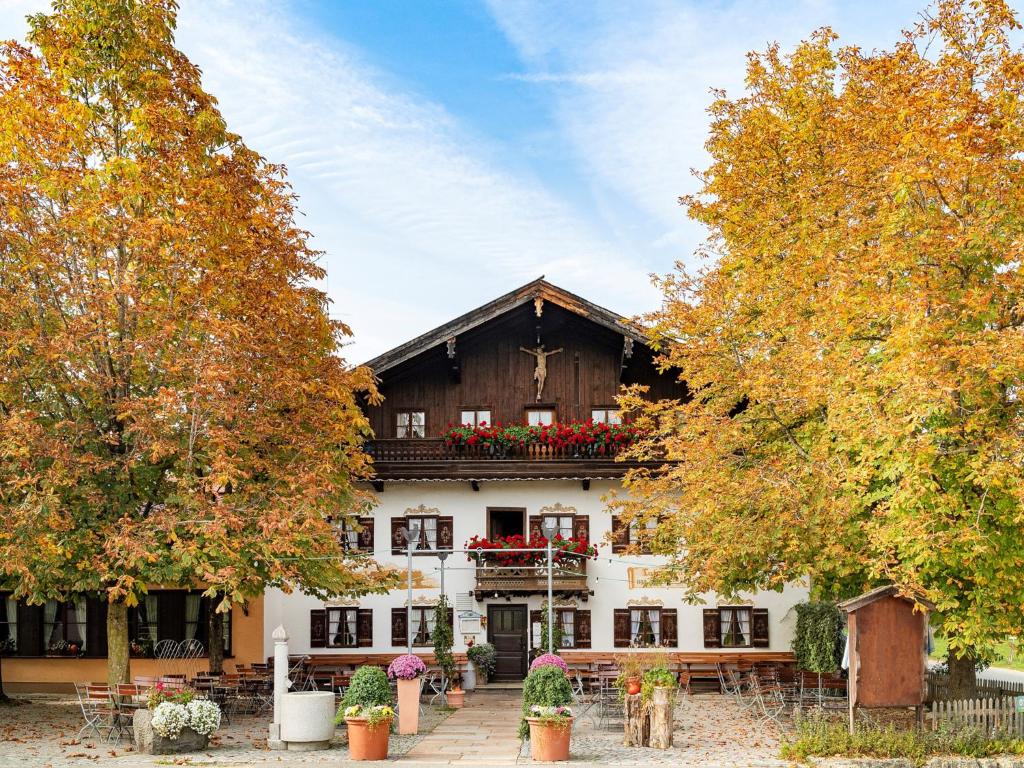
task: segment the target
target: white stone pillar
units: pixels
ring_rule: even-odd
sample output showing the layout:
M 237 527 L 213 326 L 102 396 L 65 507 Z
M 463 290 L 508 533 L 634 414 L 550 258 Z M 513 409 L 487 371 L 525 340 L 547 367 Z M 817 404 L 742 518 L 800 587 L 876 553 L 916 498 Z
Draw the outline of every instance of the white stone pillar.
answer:
M 281 739 L 282 703 L 282 697 L 288 691 L 289 683 L 288 679 L 289 659 L 288 635 L 282 624 L 271 633 L 274 643 L 274 717 L 269 729 L 268 740 L 268 748 L 276 750 L 286 749 L 286 745 Z

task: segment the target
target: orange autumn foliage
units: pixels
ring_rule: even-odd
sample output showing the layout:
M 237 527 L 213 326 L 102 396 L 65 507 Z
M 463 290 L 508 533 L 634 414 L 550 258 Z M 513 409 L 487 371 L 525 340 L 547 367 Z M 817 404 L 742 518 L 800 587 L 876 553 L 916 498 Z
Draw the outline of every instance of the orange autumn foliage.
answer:
M 1021 398 L 1024 373 L 1024 183 L 1024 56 L 1009 39 L 1019 25 L 1004 1 L 941 1 L 891 50 L 868 52 L 837 45 L 834 33 L 822 29 L 785 57 L 776 46 L 749 58 L 745 95 L 716 94 L 702 191 L 682 203 L 710 232 L 704 251 L 711 263 L 694 275 L 682 267 L 658 281 L 666 304 L 647 319 L 664 367 L 677 370 L 693 395 L 686 402 L 646 402 L 643 391 L 630 391 L 622 400 L 652 437 L 633 446 L 632 457 L 671 459 L 662 472 L 633 471 L 626 482 L 630 495 L 615 502 L 629 518 L 663 520 L 652 536 L 654 549 L 670 556 L 664 576 L 686 584 L 690 594 L 774 588 L 807 576 L 820 594 L 848 595 L 876 582 L 890 582 L 934 600 L 953 652 L 979 653 L 1024 626 L 1024 417 Z

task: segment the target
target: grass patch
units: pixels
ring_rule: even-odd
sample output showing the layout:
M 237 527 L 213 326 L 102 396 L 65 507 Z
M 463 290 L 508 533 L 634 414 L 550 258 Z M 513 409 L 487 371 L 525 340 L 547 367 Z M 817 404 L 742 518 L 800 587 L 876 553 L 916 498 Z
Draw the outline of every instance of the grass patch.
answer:
M 806 718 L 797 722 L 793 733 L 786 737 L 781 745 L 780 756 L 785 759 L 804 762 L 810 757 L 866 757 L 882 759 L 903 758 L 918 766 L 924 765 L 932 756 L 951 755 L 979 758 L 1005 754 L 1024 755 L 1024 740 L 1012 737 L 990 737 L 974 729 L 941 730 L 933 732 L 923 732 L 890 725 L 885 727 L 860 724 L 851 735 L 845 722 L 818 718 Z
M 990 666 L 995 667 L 1024 671 L 1024 659 L 1021 655 L 1024 649 L 1019 647 L 1014 653 L 1012 649 L 1009 642 L 1003 642 L 995 648 L 995 657 Z M 936 634 L 934 638 L 934 647 L 930 658 L 936 661 L 945 662 L 947 654 L 947 639 Z

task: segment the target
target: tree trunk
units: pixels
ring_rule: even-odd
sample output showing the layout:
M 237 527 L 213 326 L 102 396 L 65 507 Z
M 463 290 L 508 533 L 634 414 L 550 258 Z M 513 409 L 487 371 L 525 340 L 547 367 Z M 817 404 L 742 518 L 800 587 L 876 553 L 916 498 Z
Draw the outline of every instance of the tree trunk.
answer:
M 649 709 L 642 700 L 642 694 L 627 695 L 624 698 L 624 745 L 629 746 L 647 746 L 650 739 L 650 722 Z
M 120 683 L 131 683 L 127 606 L 121 602 L 108 603 L 107 610 L 108 684 L 112 687 Z
M 962 656 L 957 658 L 954 651 L 950 650 L 947 656 L 947 660 L 949 671 L 949 693 L 951 698 L 975 698 L 977 690 L 976 670 L 974 654 L 968 651 Z
M 216 610 L 220 598 L 211 598 L 208 620 L 208 632 L 209 646 L 208 650 L 209 670 L 211 674 L 218 675 L 223 673 L 224 649 L 223 614 Z
M 666 749 L 671 748 L 673 741 L 673 718 L 672 703 L 668 689 L 661 687 L 655 687 L 652 696 L 650 727 L 650 744 L 651 748 Z
M 9 703 L 10 701 L 4 690 L 3 686 L 2 669 L 2 654 L 0 654 L 0 706 Z

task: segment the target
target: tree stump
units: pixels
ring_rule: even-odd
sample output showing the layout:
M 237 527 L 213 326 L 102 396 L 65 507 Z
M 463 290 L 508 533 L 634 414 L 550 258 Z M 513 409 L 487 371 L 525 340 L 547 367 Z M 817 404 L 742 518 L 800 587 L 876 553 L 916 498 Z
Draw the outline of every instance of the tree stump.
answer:
M 624 695 L 624 745 L 629 746 L 648 746 L 650 737 L 650 715 L 649 708 L 642 700 L 641 693 L 632 695 Z
M 671 698 L 668 689 L 663 687 L 655 687 L 653 691 L 650 720 L 649 745 L 654 748 L 665 749 L 672 747 L 673 741 L 673 714 Z

